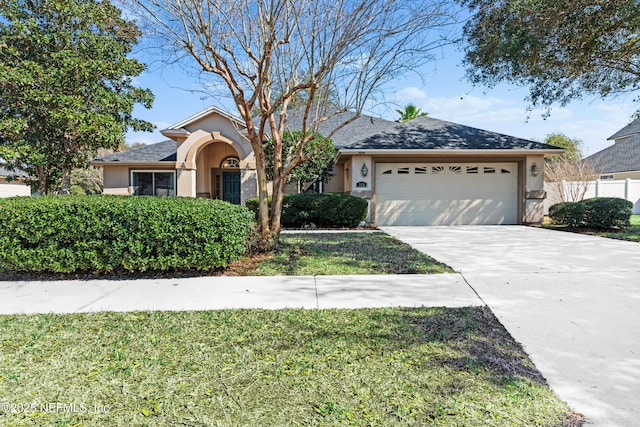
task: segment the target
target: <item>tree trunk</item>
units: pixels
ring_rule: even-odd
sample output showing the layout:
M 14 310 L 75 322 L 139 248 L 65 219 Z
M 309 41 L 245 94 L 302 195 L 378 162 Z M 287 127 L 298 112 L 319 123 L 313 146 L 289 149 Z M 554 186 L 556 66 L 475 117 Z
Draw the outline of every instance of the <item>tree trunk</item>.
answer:
M 273 190 L 271 212 L 271 222 L 270 224 L 272 233 L 276 235 L 280 232 L 281 224 L 281 218 L 283 202 L 284 192 L 285 192 L 286 180 L 279 176 L 273 182 Z
M 260 166 L 265 163 L 263 146 L 261 142 L 257 143 L 252 139 L 251 143 L 256 161 L 256 170 L 258 190 L 258 220 L 260 236 L 262 241 L 263 250 L 268 250 L 271 246 L 273 239 L 273 233 L 270 228 L 269 217 L 268 192 L 267 187 L 267 178 L 265 168 Z
M 48 194 L 47 177 L 42 166 L 37 166 L 36 168 L 36 172 L 38 180 L 39 186 L 39 190 L 41 195 L 46 195 Z

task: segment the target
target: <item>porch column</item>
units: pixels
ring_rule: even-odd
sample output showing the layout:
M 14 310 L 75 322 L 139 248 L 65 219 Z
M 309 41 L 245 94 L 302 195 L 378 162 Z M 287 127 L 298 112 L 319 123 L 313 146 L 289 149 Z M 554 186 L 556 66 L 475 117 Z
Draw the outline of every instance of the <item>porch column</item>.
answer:
M 176 195 L 182 197 L 196 197 L 196 169 L 178 169 L 177 172 Z

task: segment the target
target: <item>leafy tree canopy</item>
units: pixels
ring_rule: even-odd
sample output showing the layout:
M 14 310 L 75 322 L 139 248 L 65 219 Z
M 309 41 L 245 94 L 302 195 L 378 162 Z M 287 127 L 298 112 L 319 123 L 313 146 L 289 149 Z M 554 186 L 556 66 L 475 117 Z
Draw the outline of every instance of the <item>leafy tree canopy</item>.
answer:
M 151 131 L 153 124 L 132 117 L 133 106 L 139 103 L 149 109 L 154 98 L 151 92 L 133 85 L 133 77 L 140 75 L 144 69 L 144 64 L 127 57 L 140 35 L 137 25 L 122 18 L 120 11 L 107 0 L 40 0 L 12 1 L 0 3 L 0 155 L 14 168 L 22 169 L 37 178 L 41 193 L 45 194 L 60 188 L 62 176 L 77 167 L 85 167 L 88 158 L 99 148 L 118 149 L 127 129 Z
M 547 107 L 556 102 L 563 104 L 587 94 L 603 96 L 636 91 L 640 88 L 640 6 L 637 0 L 558 0 L 554 1 L 534 0 L 458 0 L 469 7 L 475 13 L 465 26 L 466 54 L 465 60 L 469 77 L 472 82 L 493 86 L 503 81 L 530 87 L 529 99 L 533 105 Z
M 400 114 L 400 118 L 397 121 L 400 123 L 404 123 L 416 118 L 426 116 L 429 114 L 420 110 L 422 109 L 417 107 L 413 104 L 407 104 L 403 110 L 396 110 L 397 113 Z
M 554 158 L 561 157 L 570 161 L 571 162 L 578 162 L 583 158 L 582 145 L 582 140 L 575 138 L 571 138 L 560 132 L 554 132 L 545 137 L 544 143 L 557 147 L 566 149 L 565 153 L 558 156 L 551 156 L 546 159 L 552 161 Z
M 303 157 L 308 157 L 307 161 L 296 166 L 288 176 L 287 182 L 295 182 L 310 183 L 319 180 L 326 181 L 330 176 L 332 170 L 333 162 L 337 154 L 331 139 L 326 138 L 317 133 L 302 147 L 303 151 Z M 290 157 L 296 155 L 297 144 L 303 137 L 302 132 L 296 131 L 292 132 L 284 132 L 282 139 L 282 149 L 285 157 Z M 267 164 L 267 174 L 269 180 L 273 179 L 274 142 L 271 138 L 265 143 L 264 147 Z

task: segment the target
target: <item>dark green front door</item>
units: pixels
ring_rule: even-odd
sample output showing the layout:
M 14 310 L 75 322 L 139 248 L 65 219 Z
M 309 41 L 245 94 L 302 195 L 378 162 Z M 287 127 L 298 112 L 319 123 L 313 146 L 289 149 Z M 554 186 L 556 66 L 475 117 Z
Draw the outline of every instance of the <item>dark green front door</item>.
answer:
M 226 171 L 222 173 L 223 189 L 223 200 L 235 204 L 241 204 L 241 188 L 240 171 Z

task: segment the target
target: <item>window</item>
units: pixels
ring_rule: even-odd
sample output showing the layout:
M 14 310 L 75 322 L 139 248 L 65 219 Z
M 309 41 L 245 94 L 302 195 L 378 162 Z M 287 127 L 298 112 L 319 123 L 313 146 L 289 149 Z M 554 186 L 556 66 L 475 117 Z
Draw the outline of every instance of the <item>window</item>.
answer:
M 155 171 L 131 171 L 132 195 L 164 196 L 175 196 L 175 172 Z
M 384 171 L 383 170 L 382 174 L 392 174 L 392 170 L 390 169 L 388 169 Z
M 431 169 L 432 174 L 440 174 L 444 173 L 444 166 L 432 166 Z
M 410 172 L 410 168 L 408 167 L 401 167 L 397 169 L 397 174 L 409 174 Z
M 414 173 L 417 174 L 427 174 L 427 167 L 415 167 L 414 169 Z
M 467 166 L 466 169 L 466 173 L 469 174 L 478 174 L 478 167 L 476 166 Z
M 229 157 L 225 159 L 224 159 L 220 167 L 223 169 L 238 168 L 240 167 L 240 163 L 238 158 L 234 157 Z
M 483 169 L 484 174 L 494 174 L 496 173 L 496 169 L 493 167 L 491 167 L 485 166 Z
M 461 166 L 449 166 L 449 172 L 453 174 L 461 174 Z
M 509 174 L 513 173 L 511 171 L 507 169 L 501 168 L 501 174 Z
M 614 179 L 614 175 L 601 175 L 600 178 L 600 180 L 612 180 Z

